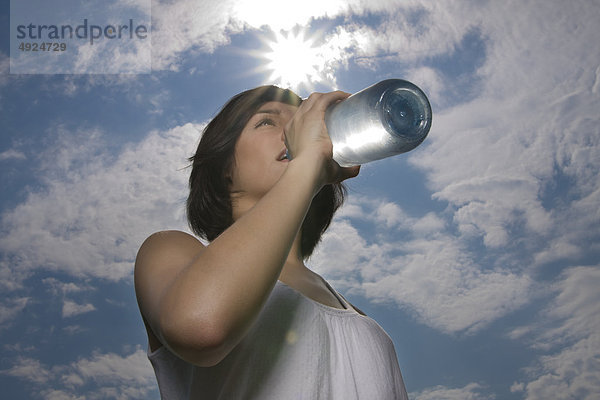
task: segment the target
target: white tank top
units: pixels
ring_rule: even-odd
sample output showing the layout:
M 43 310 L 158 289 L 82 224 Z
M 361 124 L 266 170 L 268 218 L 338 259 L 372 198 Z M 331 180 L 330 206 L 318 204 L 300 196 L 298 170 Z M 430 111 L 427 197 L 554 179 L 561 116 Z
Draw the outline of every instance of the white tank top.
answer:
M 199 367 L 183 361 L 163 346 L 147 355 L 155 370 L 162 400 L 202 399 L 217 400 L 314 400 L 318 399 L 347 400 L 381 400 L 408 399 L 392 341 L 382 328 L 372 319 L 358 313 L 342 297 L 338 296 L 347 309 L 333 308 L 309 299 L 294 289 L 278 281 L 257 320 L 243 340 L 218 365 L 211 367 Z

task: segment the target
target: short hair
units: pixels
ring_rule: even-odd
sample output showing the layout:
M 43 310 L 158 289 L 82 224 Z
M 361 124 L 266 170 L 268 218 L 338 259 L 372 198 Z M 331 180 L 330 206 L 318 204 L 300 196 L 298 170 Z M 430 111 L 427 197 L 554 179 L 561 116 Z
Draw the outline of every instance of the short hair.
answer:
M 299 107 L 303 99 L 290 90 L 270 85 L 247 90 L 231 98 L 204 129 L 196 151 L 190 159 L 192 169 L 189 180 L 190 190 L 186 205 L 188 223 L 193 232 L 203 239 L 211 241 L 233 224 L 232 202 L 230 190 L 230 174 L 234 165 L 235 146 L 242 131 L 250 119 L 265 102 L 276 101 Z M 335 212 L 343 203 L 346 190 L 341 183 L 325 185 L 313 199 L 301 228 L 301 254 L 304 259 L 309 257 L 320 240 L 322 235 L 330 224 Z

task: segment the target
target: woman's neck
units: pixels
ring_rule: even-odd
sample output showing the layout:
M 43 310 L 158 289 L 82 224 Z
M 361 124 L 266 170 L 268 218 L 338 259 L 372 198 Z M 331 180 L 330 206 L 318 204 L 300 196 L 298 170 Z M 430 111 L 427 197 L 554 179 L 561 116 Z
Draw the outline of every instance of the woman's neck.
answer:
M 298 233 L 293 243 L 280 275 L 280 279 L 284 281 L 286 276 L 289 277 L 296 276 L 299 274 L 305 273 L 307 268 L 305 266 L 303 258 L 301 254 L 301 233 Z
M 301 251 L 301 232 L 298 232 L 293 242 L 281 272 L 280 277 L 287 276 L 289 277 L 302 275 L 302 273 L 306 273 L 307 267 L 305 266 Z M 232 201 L 233 215 L 234 220 L 236 220 L 242 216 L 252 208 L 257 202 L 255 199 L 249 199 L 248 197 L 238 193 L 234 194 L 232 193 L 231 197 Z

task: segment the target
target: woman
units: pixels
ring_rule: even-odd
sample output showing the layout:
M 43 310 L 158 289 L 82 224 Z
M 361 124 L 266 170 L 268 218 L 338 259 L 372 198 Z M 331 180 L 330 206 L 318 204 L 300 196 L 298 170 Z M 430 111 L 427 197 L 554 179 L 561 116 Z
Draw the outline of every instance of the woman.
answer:
M 340 182 L 358 174 L 359 167 L 341 168 L 332 158 L 332 145 L 323 119 L 327 106 L 348 96 L 342 92 L 314 94 L 304 101 L 290 91 L 271 86 L 264 86 L 244 92 L 232 98 L 205 129 L 193 160 L 187 209 L 190 225 L 196 234 L 210 243 L 206 246 L 193 236 L 177 231 L 159 232 L 149 237 L 140 248 L 136 261 L 135 274 L 136 295 L 149 338 L 149 358 L 154 367 L 162 399 L 406 399 L 406 393 L 391 340 L 374 321 L 358 312 L 320 277 L 305 266 L 304 261 L 312 252 L 342 201 L 343 191 Z

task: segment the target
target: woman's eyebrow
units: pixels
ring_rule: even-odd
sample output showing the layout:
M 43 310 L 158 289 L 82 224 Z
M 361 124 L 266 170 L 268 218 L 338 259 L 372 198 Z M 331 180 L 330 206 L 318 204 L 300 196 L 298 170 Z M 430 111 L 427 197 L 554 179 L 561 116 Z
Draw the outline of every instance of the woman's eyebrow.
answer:
M 272 114 L 279 115 L 281 114 L 281 110 L 277 109 L 263 109 L 265 110 L 260 110 L 255 113 L 255 115 L 258 114 Z

